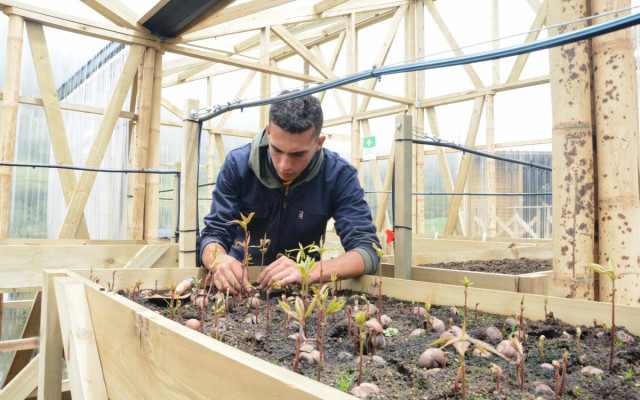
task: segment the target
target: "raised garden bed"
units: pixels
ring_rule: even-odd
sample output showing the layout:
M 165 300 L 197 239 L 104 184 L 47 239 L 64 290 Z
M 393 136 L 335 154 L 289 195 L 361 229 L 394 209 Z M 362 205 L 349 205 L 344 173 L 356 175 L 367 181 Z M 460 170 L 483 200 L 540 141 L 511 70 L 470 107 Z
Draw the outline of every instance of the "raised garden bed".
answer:
M 293 360 L 294 340 L 285 338 L 279 323 L 282 314 L 277 306 L 272 308 L 274 322 L 270 336 L 259 339 L 255 335 L 264 329 L 260 324 L 227 321 L 228 329 L 222 342 L 234 344 L 229 346 L 206 335 L 193 331 L 117 294 L 102 289 L 88 280 L 76 276 L 72 281 L 81 282 L 85 290 L 91 323 L 83 327 L 93 331 L 106 391 L 110 398 L 163 397 L 212 398 L 282 397 L 287 398 L 348 398 L 347 394 L 332 388 L 340 377 L 357 374 L 358 366 L 357 358 L 330 366 L 340 351 L 353 352 L 353 346 L 348 339 L 345 323 L 338 314 L 328 333 L 322 380 L 326 385 L 302 375 L 316 376 L 316 366 L 301 365 L 298 375 L 289 370 Z M 498 358 L 469 360 L 468 379 L 468 396 L 487 398 L 535 398 L 534 381 L 540 381 L 554 387 L 553 373 L 539 369 L 540 358 L 537 339 L 541 333 L 549 336 L 545 346 L 547 361 L 561 359 L 565 349 L 570 353 L 565 392 L 588 397 L 637 398 L 640 372 L 638 342 L 622 345 L 616 348 L 616 359 L 612 374 L 607 369 L 608 338 L 598 336 L 603 326 L 593 327 L 593 317 L 602 322 L 611 320 L 609 304 L 525 294 L 524 303 L 529 335 L 526 347 L 525 389 L 521 392 L 515 380 L 515 366 Z M 386 366 L 379 366 L 373 361 L 365 362 L 363 378 L 379 385 L 383 393 L 368 398 L 452 398 L 455 372 L 460 362 L 452 348 L 447 368 L 439 372 L 430 372 L 417 366 L 419 356 L 436 336 L 432 333 L 409 338 L 408 333 L 422 325 L 419 318 L 409 313 L 411 300 L 421 305 L 427 300 L 435 305 L 431 314 L 448 322 L 448 317 L 455 324 L 460 323 L 461 314 L 450 311 L 453 304 L 460 309 L 464 301 L 464 287 L 384 278 L 383 291 L 396 300 L 383 306 L 383 313 L 391 315 L 398 334 L 390 339 L 387 347 L 376 354 L 386 361 Z M 519 312 L 522 294 L 476 288 L 472 285 L 469 290 L 468 304 L 479 311 L 478 323 L 471 317 L 468 333 L 480 339 L 482 324 L 491 324 L 501 329 L 506 316 L 513 317 Z M 162 288 L 167 281 L 177 282 L 192 274 L 201 274 L 203 270 L 153 270 L 119 270 L 114 281 L 112 271 L 92 271 L 93 280 L 99 279 L 101 283 L 112 282 L 116 289 L 129 287 L 140 279 L 148 289 Z M 640 331 L 640 308 L 627 306 L 616 306 L 616 324 L 636 336 Z M 375 276 L 342 282 L 342 287 L 355 293 L 370 292 L 376 280 Z M 564 338 L 563 331 L 575 337 L 575 325 L 581 326 L 583 363 L 577 360 L 575 339 Z M 490 362 L 502 365 L 504 372 L 501 391 L 493 395 L 496 376 L 489 369 Z M 590 364 L 604 370 L 600 377 L 585 377 L 580 374 L 581 367 Z M 237 349 L 250 351 L 250 347 L 272 351 L 266 362 Z M 544 320 L 545 298 L 547 310 L 556 316 L 545 324 L 533 320 Z M 314 325 L 310 322 L 308 336 L 314 336 Z M 236 312 L 244 317 L 247 312 L 238 307 Z M 368 298 L 376 305 L 376 298 L 369 294 Z M 281 348 L 274 343 L 280 337 Z M 233 340 L 232 331 L 239 335 Z

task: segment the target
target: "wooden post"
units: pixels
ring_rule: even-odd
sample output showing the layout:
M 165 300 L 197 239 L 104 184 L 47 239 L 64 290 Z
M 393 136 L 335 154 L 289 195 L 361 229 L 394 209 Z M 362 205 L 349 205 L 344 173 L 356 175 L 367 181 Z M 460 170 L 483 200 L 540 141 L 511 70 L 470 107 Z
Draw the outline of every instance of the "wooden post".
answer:
M 41 400 L 47 399 L 60 398 L 62 375 L 62 355 L 63 347 L 59 317 L 54 286 L 53 278 L 57 276 L 63 276 L 65 272 L 57 272 L 50 270 L 45 270 L 43 278 L 40 330 L 41 343 L 40 344 L 40 358 L 38 388 L 38 399 Z
M 18 103 L 23 41 L 24 19 L 20 16 L 10 14 L 5 61 L 5 72 L 2 105 L 0 119 L 0 161 L 7 162 L 13 162 L 18 110 Z M 10 210 L 12 174 L 13 168 L 6 166 L 0 166 L 0 238 L 6 238 L 8 234 Z
M 171 214 L 171 233 L 173 241 L 177 243 L 180 236 L 175 234 L 179 231 L 178 221 L 179 223 L 180 201 L 180 196 L 179 196 L 181 188 L 180 183 L 180 175 L 174 175 L 173 188 L 173 196 Z M 181 163 L 176 161 L 175 166 L 175 171 L 181 171 Z
M 640 273 L 640 205 L 638 177 L 638 130 L 637 121 L 638 105 L 637 100 L 634 49 L 631 39 L 631 29 L 626 29 L 593 38 L 594 88 L 595 123 L 596 127 L 597 165 L 599 240 L 599 262 L 605 265 L 612 257 L 618 274 L 629 273 Z M 640 280 L 637 275 L 625 275 L 616 282 L 616 303 L 637 305 L 640 301 Z M 592 1 L 592 13 L 596 15 L 630 6 L 630 0 L 600 1 Z M 600 278 L 600 300 L 609 301 L 611 297 L 611 280 Z M 619 17 L 627 11 L 595 19 L 595 24 Z
M 155 49 L 147 47 L 145 53 L 142 68 L 142 81 L 140 95 L 140 100 L 137 111 L 138 117 L 138 122 L 135 131 L 136 136 L 134 152 L 133 169 L 147 169 L 149 160 L 149 133 L 151 118 L 151 106 L 153 94 L 155 57 Z M 132 205 L 131 225 L 129 228 L 129 238 L 135 240 L 143 240 L 145 213 L 145 200 L 146 178 L 145 174 L 133 174 L 131 180 L 132 184 L 131 191 L 133 196 Z
M 487 152 L 491 153 L 495 153 L 495 113 L 494 105 L 495 95 L 488 95 L 486 98 L 486 138 Z M 486 237 L 496 237 L 497 198 L 494 196 L 488 196 L 486 200 L 486 210 L 487 214 L 486 225 Z M 499 15 L 498 0 L 491 0 L 491 25 L 492 49 L 499 49 Z M 492 193 L 496 193 L 496 164 L 494 159 L 486 158 L 486 191 Z M 497 59 L 492 62 L 492 84 L 497 85 L 500 81 L 500 60 Z
M 584 41 L 550 49 L 551 97 L 552 101 L 553 135 L 552 179 L 553 183 L 553 296 L 587 299 L 594 299 L 593 282 L 593 274 L 586 268 L 586 264 L 593 261 L 594 253 L 595 214 L 594 193 L 594 162 L 591 113 L 591 64 L 589 58 L 590 48 L 589 43 Z M 549 3 L 548 18 L 551 26 L 564 21 L 572 21 L 586 16 L 589 1 L 573 1 L 572 7 L 555 1 Z M 587 26 L 587 22 L 573 23 L 562 29 L 555 28 L 550 31 L 554 35 L 569 29 L 573 30 Z
M 261 63 L 265 65 L 270 65 L 270 44 L 271 30 L 269 26 L 263 27 L 260 32 L 260 51 Z M 260 92 L 261 96 L 268 96 L 271 91 L 271 75 L 263 71 L 260 75 Z M 260 107 L 259 129 L 261 130 L 269 123 L 269 106 L 265 105 Z
M 425 56 L 425 10 L 423 2 L 417 2 L 414 6 L 415 10 L 415 57 L 422 58 Z M 416 184 L 416 192 L 425 192 L 425 178 L 424 174 L 425 162 L 424 145 L 416 144 L 416 158 L 415 162 L 416 168 L 416 176 L 415 180 Z M 425 234 L 425 195 L 416 195 L 416 202 L 417 218 L 415 234 Z M 416 87 L 414 95 L 417 105 L 419 100 L 425 97 L 425 70 L 416 72 Z M 425 127 L 425 109 L 416 107 L 415 112 L 416 121 L 415 125 L 418 130 L 424 131 Z
M 410 115 L 403 114 L 396 117 L 396 132 L 395 139 L 396 143 L 395 174 L 393 193 L 394 215 L 394 227 L 395 235 L 394 246 L 395 264 L 394 277 L 401 279 L 411 279 L 412 255 L 412 217 L 411 213 L 412 151 L 412 119 Z
M 160 138 L 161 102 L 162 80 L 162 52 L 155 52 L 155 57 L 153 69 L 153 84 L 150 108 L 148 155 L 148 169 L 158 170 L 160 166 Z M 146 174 L 145 189 L 144 239 L 158 239 L 159 211 L 159 198 L 160 176 L 157 174 Z
M 190 119 L 190 111 L 199 108 L 199 101 L 191 99 L 185 101 L 184 114 L 185 116 L 183 132 L 183 140 L 181 161 L 182 169 L 180 189 L 180 220 L 179 253 L 179 268 L 196 267 L 196 231 L 198 228 L 198 221 L 196 221 L 197 193 L 198 144 L 199 124 L 196 120 Z
M 416 7 L 415 3 L 410 3 L 407 8 L 404 20 L 404 58 L 407 60 L 415 59 L 416 51 L 415 13 Z M 418 232 L 417 203 L 417 197 L 412 194 L 417 191 L 416 179 L 413 179 L 414 176 L 417 177 L 417 151 L 418 145 L 415 146 L 411 145 L 411 175 L 412 179 L 405 183 L 410 183 L 410 190 L 406 193 L 411 200 L 411 222 L 413 227 L 416 227 L 416 232 Z M 405 93 L 405 97 L 416 100 L 416 72 L 404 73 Z M 408 106 L 408 114 L 412 117 L 410 121 L 418 123 L 415 105 Z M 411 139 L 414 127 L 413 125 L 408 128 L 412 130 L 409 135 Z

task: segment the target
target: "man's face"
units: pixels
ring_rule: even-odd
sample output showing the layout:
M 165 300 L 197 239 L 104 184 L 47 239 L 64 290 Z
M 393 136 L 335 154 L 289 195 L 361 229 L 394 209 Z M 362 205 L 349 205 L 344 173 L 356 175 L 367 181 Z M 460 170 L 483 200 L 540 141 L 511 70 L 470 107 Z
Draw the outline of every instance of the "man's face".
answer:
M 269 150 L 275 169 L 282 181 L 291 181 L 296 178 L 303 172 L 310 162 L 315 152 L 321 149 L 325 138 L 324 136 L 314 137 L 314 128 L 300 133 L 290 133 L 271 122 L 266 126 L 266 131 L 269 143 Z

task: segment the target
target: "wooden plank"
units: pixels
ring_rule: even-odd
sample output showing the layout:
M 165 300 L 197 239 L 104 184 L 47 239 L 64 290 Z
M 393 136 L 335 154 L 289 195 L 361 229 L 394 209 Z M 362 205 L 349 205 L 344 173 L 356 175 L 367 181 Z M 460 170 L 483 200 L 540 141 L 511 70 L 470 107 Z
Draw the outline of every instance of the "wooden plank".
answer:
M 71 387 L 71 392 L 74 399 L 104 399 L 108 398 L 107 392 L 92 322 L 92 318 L 86 296 L 84 284 L 70 277 L 53 277 L 63 345 Z
M 526 319 L 544 320 L 544 305 L 547 300 L 547 310 L 554 313 L 554 317 L 573 325 L 592 325 L 594 316 L 599 321 L 611 321 L 611 304 L 604 302 L 588 301 L 541 295 L 527 294 L 524 298 Z M 464 287 L 460 286 L 387 278 L 383 278 L 383 293 L 390 297 L 406 301 L 416 301 L 423 302 L 427 300 L 434 304 L 445 306 L 459 306 L 464 304 Z M 478 303 L 478 310 L 508 316 L 516 315 L 520 310 L 520 302 L 523 295 L 518 293 L 471 287 L 468 291 L 468 304 Z M 623 326 L 635 335 L 640 335 L 640 306 L 616 305 L 615 311 L 617 325 Z M 362 276 L 361 278 L 342 281 L 342 288 L 359 291 L 363 291 L 375 284 L 377 276 Z
M 348 394 L 255 357 L 179 324 L 118 295 L 103 292 L 87 283 L 87 297 L 91 313 L 108 393 L 111 398 L 210 398 L 212 386 L 218 399 L 259 398 L 332 399 L 352 399 Z M 185 368 L 194 365 L 225 366 L 214 368 Z M 113 323 L 114 319 L 119 320 L 118 324 Z
M 32 337 L 30 338 L 16 339 L 12 340 L 8 340 L 0 341 L 0 353 L 5 352 L 11 352 L 25 350 L 31 350 L 35 349 L 39 347 L 39 337 Z
M 42 297 L 41 292 L 37 292 L 34 302 L 22 331 L 21 338 L 31 338 L 39 335 L 40 331 L 41 305 L 41 301 Z M 33 354 L 33 350 L 31 349 L 16 351 L 9 366 L 4 383 L 5 387 L 12 380 L 29 364 Z
M 3 256 L 0 262 L 0 291 L 12 291 L 17 288 L 38 288 L 42 286 L 42 273 L 44 269 L 61 269 L 72 268 L 76 269 L 103 268 L 120 268 L 136 255 L 144 245 L 43 245 L 39 246 L 5 245 L 1 247 Z M 170 244 L 169 248 L 155 264 L 154 267 L 178 267 L 178 244 Z
M 349 0 L 321 0 L 314 4 L 313 8 L 313 12 L 317 14 L 319 14 L 344 3 Z
M 2 0 L 1 4 L 9 6 L 4 9 L 4 13 L 19 15 L 26 20 L 37 22 L 45 26 L 74 33 L 130 45 L 139 45 L 148 46 L 159 48 L 161 44 L 154 36 L 135 30 L 123 28 L 86 19 L 24 4 L 16 1 L 8 0 Z
M 282 5 L 290 2 L 293 0 L 254 0 L 240 4 L 224 8 L 182 33 L 184 35 L 195 32 L 239 18 L 248 15 L 252 15 L 268 9 Z
M 164 50 L 177 54 L 184 55 L 211 61 L 218 62 L 233 66 L 250 69 L 275 75 L 311 83 L 322 80 L 322 78 L 292 71 L 290 71 L 256 62 L 247 61 L 239 58 L 224 56 L 208 51 L 195 49 L 187 47 L 168 44 L 163 44 Z M 353 93 L 366 95 L 397 103 L 406 104 L 413 104 L 413 101 L 402 97 L 370 90 L 351 85 L 338 88 Z
M 53 397 L 45 397 L 45 399 L 53 398 L 54 394 L 56 397 L 61 395 L 61 400 L 72 400 L 70 390 L 70 385 L 68 379 L 64 379 L 61 383 L 61 389 L 57 392 L 51 392 Z M 38 394 L 41 387 L 37 387 L 27 396 L 27 400 L 37 399 Z
M 545 1 L 539 8 L 528 34 L 525 39 L 524 43 L 529 43 L 535 41 L 538 37 L 540 33 L 540 28 L 544 26 L 547 16 L 547 4 Z M 523 53 L 525 54 L 518 55 L 507 80 L 507 82 L 514 82 L 518 80 L 522 72 L 529 57 L 530 53 Z
M 23 31 L 24 21 L 20 16 L 10 15 L 7 40 L 4 83 L 4 93 L 0 117 L 0 161 L 13 163 L 17 123 L 18 105 L 17 99 L 19 95 L 23 39 Z M 12 178 L 13 168 L 8 166 L 0 166 L 0 238 L 6 238 L 8 234 L 10 211 Z
M 101 15 L 110 21 L 119 26 L 148 33 L 148 30 L 137 22 L 138 17 L 136 13 L 124 4 L 118 0 L 82 0 L 82 2 Z
M 26 29 L 28 35 L 36 73 L 39 85 L 53 151 L 56 163 L 60 165 L 74 165 L 70 150 L 59 101 L 53 72 L 42 25 L 27 20 Z M 72 194 L 76 186 L 76 175 L 73 170 L 65 169 L 57 169 L 66 205 L 70 203 Z M 76 238 L 90 238 L 84 214 L 81 214 Z
M 104 108 L 72 103 L 61 102 L 59 103 L 60 109 L 80 112 L 99 115 L 104 115 Z M 27 104 L 40 106 L 44 106 L 43 98 L 38 98 L 26 96 L 18 96 L 18 102 L 21 104 Z M 135 116 L 133 112 L 120 111 L 119 118 L 129 119 L 133 119 Z M 3 98 L 3 93 L 0 93 L 0 100 L 4 99 Z
M 423 267 L 414 267 L 412 270 L 412 279 L 414 280 L 452 285 L 461 285 L 461 281 L 466 277 L 473 282 L 473 288 L 482 288 L 507 291 L 512 292 L 518 292 L 518 276 L 512 275 L 467 271 L 451 270 L 439 268 Z
M 464 54 L 460 48 L 461 47 L 457 42 L 438 11 L 434 3 L 434 0 L 424 0 L 424 3 L 432 16 L 436 24 L 447 41 L 453 52 L 457 56 L 463 56 Z M 463 68 L 473 84 L 477 88 L 481 88 L 485 86 L 471 64 L 464 64 Z
M 104 116 L 101 122 L 93 144 L 88 154 L 85 166 L 95 168 L 99 167 L 112 135 L 119 114 L 132 82 L 145 49 L 141 46 L 133 45 L 130 50 Z M 84 171 L 81 175 L 69 205 L 58 237 L 63 238 L 70 238 L 75 236 L 80 218 L 84 209 L 97 174 L 97 172 Z
M 260 32 L 260 62 L 264 64 L 270 64 L 271 27 L 263 27 Z M 260 95 L 266 99 L 271 93 L 271 75 L 263 72 L 260 76 Z M 267 105 L 260 106 L 259 117 L 259 129 L 261 129 L 269 123 L 269 111 L 270 107 Z
M 37 386 L 39 358 L 37 354 L 19 373 L 11 382 L 5 382 L 5 386 L 0 392 L 0 400 L 8 400 L 23 399 L 27 397 Z
M 398 7 L 390 23 L 385 36 L 381 42 L 377 53 L 373 61 L 373 65 L 378 66 L 383 66 L 389 53 L 392 44 L 401 22 L 404 18 L 408 9 L 408 5 Z M 359 112 L 363 112 L 367 110 L 371 98 L 367 96 L 363 98 L 359 108 Z M 378 83 L 378 79 L 372 79 L 365 82 L 364 86 L 369 89 L 373 90 Z
M 552 295 L 553 281 L 553 271 L 542 272 L 522 275 L 518 276 L 518 292 L 543 295 Z
M 187 119 L 184 123 L 181 159 L 182 172 L 180 186 L 180 214 L 179 257 L 179 268 L 196 267 L 196 259 L 200 259 L 196 253 L 196 232 L 200 222 L 196 220 L 197 210 L 197 197 L 198 193 L 197 180 L 199 137 L 200 133 L 198 121 Z M 184 110 L 184 115 L 189 115 L 191 110 L 199 108 L 199 100 L 189 99 L 185 101 Z
M 42 341 L 39 354 L 40 358 L 38 385 L 38 399 L 43 400 L 53 398 L 57 398 L 62 390 L 61 383 L 63 371 L 62 360 L 62 352 L 63 348 L 59 317 L 55 291 L 53 278 L 57 276 L 63 276 L 64 272 L 44 270 L 43 274 L 41 323 L 40 321 Z
M 165 268 L 113 270 L 114 269 L 71 270 L 72 273 L 87 279 L 91 278 L 99 280 L 99 286 L 105 288 L 110 285 L 114 291 L 123 290 L 127 288 L 131 288 L 135 282 L 142 281 L 140 289 L 163 290 L 168 289 L 171 283 L 176 284 L 189 277 L 194 276 L 198 279 L 202 279 L 208 271 L 204 268 L 200 268 L 193 267 L 189 268 Z
M 166 253 L 170 246 L 168 245 L 147 245 L 142 247 L 139 252 L 122 267 L 123 269 L 136 268 L 150 268 Z
M 482 110 L 484 103 L 484 97 L 479 97 L 475 99 L 469 126 L 465 143 L 465 147 L 473 147 L 476 139 L 479 125 L 482 114 Z M 465 153 L 461 159 L 454 189 L 454 193 L 463 193 L 466 185 L 469 170 L 471 166 L 471 154 Z M 446 234 L 453 234 L 454 228 L 458 221 L 460 207 L 462 200 L 462 196 L 453 195 L 450 202 L 450 206 L 444 232 Z M 461 233 L 464 235 L 464 231 Z

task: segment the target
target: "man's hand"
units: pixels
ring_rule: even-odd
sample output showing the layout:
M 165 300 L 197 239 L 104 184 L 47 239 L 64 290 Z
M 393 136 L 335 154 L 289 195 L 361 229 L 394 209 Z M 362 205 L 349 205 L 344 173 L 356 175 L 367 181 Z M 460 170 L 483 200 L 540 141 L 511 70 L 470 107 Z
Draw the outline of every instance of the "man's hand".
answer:
M 302 284 L 302 278 L 299 270 L 294 261 L 285 256 L 281 256 L 261 272 L 257 279 L 257 283 L 259 284 L 261 289 L 268 288 L 272 286 L 275 281 L 279 281 L 280 287 L 285 287 L 293 283 Z
M 214 261 L 209 257 L 203 257 L 203 261 L 206 261 L 206 268 L 212 272 L 213 278 L 213 283 L 217 289 L 224 293 L 229 289 L 229 293 L 233 295 L 239 294 L 241 290 L 246 292 L 246 288 L 249 284 L 248 270 L 243 275 L 243 269 L 242 265 L 238 260 L 231 256 L 227 255 L 224 251 L 220 251 L 221 247 L 218 247 L 218 253 Z M 213 248 L 209 249 L 210 246 L 214 246 L 217 244 L 213 243 L 205 247 L 205 252 L 208 256 Z

